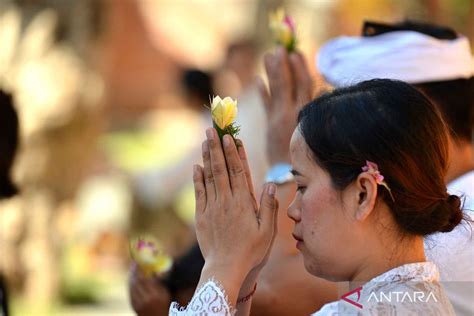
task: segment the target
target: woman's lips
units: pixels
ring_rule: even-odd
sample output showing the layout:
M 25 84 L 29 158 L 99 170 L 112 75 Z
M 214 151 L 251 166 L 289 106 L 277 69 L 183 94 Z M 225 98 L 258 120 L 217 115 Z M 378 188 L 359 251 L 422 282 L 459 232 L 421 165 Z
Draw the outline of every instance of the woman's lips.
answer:
M 303 242 L 303 239 L 299 237 L 294 234 L 292 234 L 293 238 L 298 241 L 301 242 Z
M 297 239 L 296 248 L 299 249 L 300 249 L 303 244 L 303 239 L 299 237 L 294 234 L 292 234 L 295 239 L 296 241 Z

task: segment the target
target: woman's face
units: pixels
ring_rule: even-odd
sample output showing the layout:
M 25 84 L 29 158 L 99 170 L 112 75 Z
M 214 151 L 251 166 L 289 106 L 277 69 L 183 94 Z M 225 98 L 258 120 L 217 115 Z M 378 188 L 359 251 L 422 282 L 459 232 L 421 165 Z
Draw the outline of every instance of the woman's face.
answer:
M 355 272 L 353 267 L 359 257 L 355 250 L 361 249 L 356 245 L 359 241 L 356 235 L 358 230 L 350 211 L 352 202 L 344 197 L 345 192 L 338 191 L 333 188 L 329 174 L 324 170 L 313 160 L 311 151 L 297 127 L 293 134 L 290 145 L 290 152 L 293 171 L 298 188 L 296 195 L 288 210 L 288 215 L 295 223 L 293 234 L 297 242 L 297 247 L 303 255 L 305 267 L 311 274 L 331 280 L 347 280 Z

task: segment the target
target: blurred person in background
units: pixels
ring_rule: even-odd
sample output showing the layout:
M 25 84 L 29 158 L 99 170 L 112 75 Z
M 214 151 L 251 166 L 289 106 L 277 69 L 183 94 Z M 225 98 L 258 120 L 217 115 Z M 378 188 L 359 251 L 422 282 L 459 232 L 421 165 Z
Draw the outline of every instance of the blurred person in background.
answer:
M 438 108 L 449 127 L 449 142 L 450 162 L 446 178 L 449 193 L 460 195 L 463 199 L 463 211 L 469 219 L 474 220 L 474 147 L 473 143 L 474 113 L 474 59 L 471 52 L 469 40 L 449 27 L 407 21 L 401 23 L 389 24 L 366 22 L 363 28 L 362 37 L 342 37 L 331 40 L 321 48 L 317 61 L 319 69 L 328 82 L 334 86 L 339 87 L 374 78 L 385 78 L 402 80 L 413 85 L 427 96 Z M 474 307 L 472 297 L 474 290 L 474 240 L 470 223 L 466 222 L 448 233 L 436 233 L 425 238 L 425 251 L 428 259 L 432 260 L 440 269 L 441 280 L 454 307 L 457 315 L 474 315 Z
M 0 91 L 0 172 L 0 200 L 9 198 L 15 195 L 18 191 L 11 178 L 11 172 L 18 144 L 18 134 L 19 126 L 18 118 L 13 103 L 13 99 L 11 95 L 1 90 Z M 5 316 L 9 316 L 8 296 L 6 283 L 1 273 L 0 274 L 0 307 L 1 315 Z

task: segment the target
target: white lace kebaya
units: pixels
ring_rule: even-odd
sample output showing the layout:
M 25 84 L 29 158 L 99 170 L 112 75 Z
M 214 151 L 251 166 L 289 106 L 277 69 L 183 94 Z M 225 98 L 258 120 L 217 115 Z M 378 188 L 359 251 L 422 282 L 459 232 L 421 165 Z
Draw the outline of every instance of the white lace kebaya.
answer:
M 322 309 L 311 316 L 361 315 L 435 315 L 446 316 L 455 315 L 452 306 L 439 282 L 439 273 L 437 267 L 432 262 L 422 262 L 403 265 L 386 272 L 374 278 L 361 287 L 354 290 L 351 295 L 344 295 L 342 300 L 324 305 Z M 185 308 L 180 308 L 176 302 L 172 304 L 169 311 L 169 315 L 184 316 L 197 315 L 220 316 L 234 315 L 236 311 L 228 302 L 225 292 L 216 280 L 210 279 L 194 295 L 189 305 Z
M 347 296 L 343 295 L 344 299 L 324 305 L 322 309 L 311 316 L 354 315 L 433 315 L 446 316 L 455 315 L 452 306 L 439 282 L 439 273 L 436 265 L 430 262 L 421 262 L 402 265 L 386 272 L 374 278 L 359 288 L 354 290 L 352 294 Z
M 224 289 L 220 284 L 220 283 L 213 278 L 211 278 L 198 289 L 196 291 L 190 302 L 186 308 L 180 307 L 178 303 L 174 302 L 170 305 L 169 314 L 171 316 L 189 316 L 193 315 L 200 316 L 226 316 L 235 315 L 236 311 L 228 301 L 228 299 Z

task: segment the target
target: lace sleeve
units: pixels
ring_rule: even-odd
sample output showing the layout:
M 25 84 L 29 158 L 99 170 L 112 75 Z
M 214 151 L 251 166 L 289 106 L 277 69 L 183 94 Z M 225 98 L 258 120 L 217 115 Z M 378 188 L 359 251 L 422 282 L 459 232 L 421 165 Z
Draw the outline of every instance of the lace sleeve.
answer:
M 216 279 L 211 278 L 197 290 L 186 308 L 180 307 L 178 303 L 174 302 L 171 305 L 169 311 L 169 316 L 192 316 L 196 315 L 221 316 L 228 316 L 235 315 L 236 311 L 230 304 L 223 288 Z

